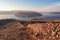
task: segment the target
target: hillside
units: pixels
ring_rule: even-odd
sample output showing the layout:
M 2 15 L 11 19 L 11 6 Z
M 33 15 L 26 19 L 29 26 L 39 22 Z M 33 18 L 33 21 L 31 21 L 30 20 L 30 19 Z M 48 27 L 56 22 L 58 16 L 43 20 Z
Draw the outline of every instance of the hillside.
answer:
M 60 40 L 60 20 L 47 20 L 49 21 L 45 20 L 41 20 L 37 21 L 39 20 L 26 21 L 19 21 L 17 20 L 13 21 L 7 20 L 10 21 L 5 23 L 8 23 L 4 25 L 3 23 L 4 26 L 0 26 L 3 28 L 0 28 L 0 40 Z M 11 18 L 11 20 L 12 20 L 12 19 Z M 4 21 L 5 21 L 5 20 L 4 19 Z
M 2 19 L 4 20 L 0 19 L 0 27 L 12 22 L 17 21 L 13 19 Z

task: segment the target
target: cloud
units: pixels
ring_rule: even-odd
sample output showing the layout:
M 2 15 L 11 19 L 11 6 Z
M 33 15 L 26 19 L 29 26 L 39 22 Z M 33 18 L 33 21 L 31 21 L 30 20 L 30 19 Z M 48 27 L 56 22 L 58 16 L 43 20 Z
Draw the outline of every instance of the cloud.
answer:
M 38 9 L 38 11 L 43 12 L 60 12 L 60 2 L 58 2 L 56 3 L 50 4 L 49 6 L 42 8 Z

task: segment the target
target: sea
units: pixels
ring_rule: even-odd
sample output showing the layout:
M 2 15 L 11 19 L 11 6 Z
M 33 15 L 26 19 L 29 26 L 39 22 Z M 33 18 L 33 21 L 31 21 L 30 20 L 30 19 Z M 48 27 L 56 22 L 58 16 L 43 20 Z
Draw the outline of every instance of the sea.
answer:
M 37 19 L 50 20 L 60 20 L 60 12 L 42 12 L 42 14 L 41 12 L 42 16 L 35 16 L 30 18 L 26 17 L 28 18 L 22 17 L 16 17 L 14 13 L 8 14 L 10 13 L 0 13 L 0 19 L 10 19 L 23 20 L 28 20 Z

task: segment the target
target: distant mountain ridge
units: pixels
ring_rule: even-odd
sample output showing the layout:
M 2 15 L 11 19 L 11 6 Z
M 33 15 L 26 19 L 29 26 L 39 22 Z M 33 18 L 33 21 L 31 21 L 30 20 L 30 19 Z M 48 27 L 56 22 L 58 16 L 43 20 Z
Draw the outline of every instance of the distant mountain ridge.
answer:
M 24 12 L 19 12 L 14 15 L 17 17 L 31 17 L 42 16 L 42 14 L 37 12 L 29 11 L 22 11 Z

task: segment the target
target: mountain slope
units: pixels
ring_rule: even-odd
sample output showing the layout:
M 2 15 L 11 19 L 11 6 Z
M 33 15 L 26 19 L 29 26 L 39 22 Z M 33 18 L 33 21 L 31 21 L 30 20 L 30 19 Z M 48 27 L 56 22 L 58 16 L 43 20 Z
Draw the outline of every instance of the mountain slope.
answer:
M 19 21 L 16 21 L 6 24 L 6 25 L 2 26 L 2 28 L 0 29 L 0 40 L 50 40 L 51 39 L 51 40 L 60 40 L 60 21 L 57 21 L 57 20 L 50 20 L 50 21 L 48 20 L 48 21 L 47 20 L 45 21 L 43 20 L 42 21 L 39 20 L 39 22 L 38 21 L 27 21 L 25 23 L 27 23 L 27 25 L 25 25 L 22 23 L 22 24 Z M 23 22 L 22 20 L 21 22 Z M 34 24 L 33 22 L 35 22 Z M 36 22 L 38 22 L 36 23 Z M 29 24 L 30 23 L 30 24 Z M 22 25 L 23 24 L 23 25 Z

